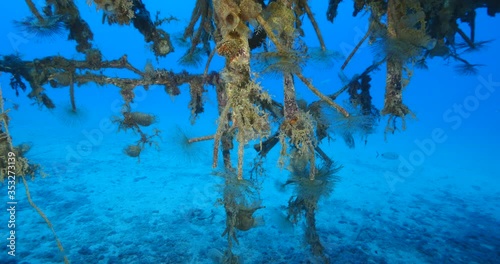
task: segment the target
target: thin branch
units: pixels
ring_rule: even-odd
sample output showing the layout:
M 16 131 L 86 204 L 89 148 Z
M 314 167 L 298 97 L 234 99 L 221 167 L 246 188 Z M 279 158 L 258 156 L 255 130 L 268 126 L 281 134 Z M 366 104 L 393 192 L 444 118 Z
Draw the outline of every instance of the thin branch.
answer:
M 21 176 L 23 183 L 25 187 L 26 196 L 29 203 L 37 212 L 44 220 L 53 234 L 55 238 L 58 247 L 60 251 L 63 255 L 64 261 L 65 264 L 69 264 L 70 263 L 67 257 L 64 249 L 61 242 L 58 237 L 54 229 L 52 224 L 48 218 L 40 208 L 35 204 L 31 198 L 30 193 L 27 182 L 24 176 Z
M 211 51 L 206 63 L 204 71 L 203 76 L 206 76 L 208 72 L 211 61 L 213 58 L 215 54 L 216 49 L 212 49 L 212 51 Z
M 322 51 L 326 51 L 326 46 L 319 27 L 311 10 L 307 2 L 305 0 L 304 2 L 304 10 L 305 10 L 308 17 L 311 22 L 314 29 L 319 40 Z
M 341 67 L 341 70 L 344 70 L 347 65 L 358 50 L 364 42 L 368 37 L 370 34 L 372 26 L 370 24 L 370 26 L 367 31 L 363 37 L 354 48 L 346 59 Z
M 457 27 L 456 32 L 457 30 L 457 32 L 464 40 L 469 46 L 472 49 L 476 48 L 475 47 L 475 45 L 472 41 L 461 29 Z
M 192 138 L 188 140 L 188 143 L 194 143 L 204 141 L 213 140 L 215 137 L 215 135 L 207 135 L 209 136 L 204 136 L 200 137 Z
M 272 31 L 271 27 L 268 24 L 265 20 L 261 15 L 258 15 L 257 18 L 258 23 L 260 24 L 265 31 L 267 35 L 271 40 L 273 43 L 277 48 L 279 52 L 284 52 L 287 50 L 279 41 Z
M 350 82 L 346 84 L 340 89 L 332 95 L 328 97 L 330 97 L 333 101 L 334 100 L 349 88 L 349 87 L 352 83 L 357 81 L 364 76 L 368 74 L 374 70 L 378 68 L 378 66 L 382 64 L 385 60 L 384 58 L 383 60 L 382 60 L 371 65 L 365 69 L 365 71 L 361 74 L 354 77 Z
M 340 113 L 345 117 L 349 117 L 350 115 L 345 109 L 336 103 L 330 98 L 322 93 L 315 87 L 313 85 L 308 79 L 303 76 L 301 72 L 294 73 L 312 92 L 332 107 Z

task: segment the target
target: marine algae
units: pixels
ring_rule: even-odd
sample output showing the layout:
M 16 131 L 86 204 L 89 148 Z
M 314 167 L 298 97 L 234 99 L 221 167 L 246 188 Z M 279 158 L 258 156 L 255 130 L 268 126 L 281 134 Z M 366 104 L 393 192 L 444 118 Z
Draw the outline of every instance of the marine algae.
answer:
M 0 71 L 11 74 L 10 85 L 17 95 L 26 90 L 28 98 L 41 107 L 52 109 L 57 107 L 45 89 L 68 89 L 71 112 L 81 112 L 76 100 L 75 88 L 91 83 L 103 86 L 111 84 L 117 88 L 123 100 L 121 115 L 112 119 L 119 130 L 131 130 L 139 138 L 124 146 L 124 154 L 139 159 L 146 147 L 158 148 L 161 131 L 153 126 L 159 121 L 155 115 L 132 110 L 136 87 L 143 87 L 147 91 L 151 85 L 161 85 L 170 98 L 183 93 L 183 84 L 188 84 L 190 100 L 188 107 L 193 125 L 205 109 L 205 93 L 211 85 L 216 91 L 218 113 L 216 130 L 209 136 L 193 139 L 183 138 L 183 144 L 193 144 L 206 140 L 213 140 L 213 167 L 220 171 L 224 181 L 219 202 L 225 208 L 226 224 L 223 234 L 227 238 L 228 246 L 222 259 L 223 263 L 238 263 L 244 260 L 232 252 L 233 242 L 238 243 L 238 231 L 250 232 L 257 226 L 260 218 L 254 214 L 264 207 L 258 193 L 260 185 L 253 175 L 256 171 L 263 173 L 258 161 L 248 175 L 244 157 L 248 155 L 247 144 L 253 144 L 260 161 L 280 142 L 281 146 L 279 164 L 290 171 L 289 180 L 282 186 L 294 186 L 294 195 L 290 198 L 288 206 L 289 220 L 297 224 L 304 216 L 306 225 L 305 236 L 313 254 L 325 263 L 330 261 L 327 250 L 320 242 L 315 216 L 320 199 L 332 193 L 338 168 L 321 147 L 322 141 L 335 133 L 340 134 L 350 146 L 354 146 L 354 135 L 358 133 L 365 136 L 373 132 L 381 114 L 387 117 L 386 133 L 397 131 L 396 120 L 401 120 L 404 130 L 406 117 L 414 115 L 403 99 L 403 91 L 411 85 L 414 65 L 425 67 L 427 58 L 438 56 L 458 61 L 457 68 L 464 74 L 476 73 L 478 65 L 462 58 L 461 51 L 480 49 L 486 42 L 475 40 L 475 9 L 486 6 L 488 15 L 492 16 L 500 12 L 498 6 L 489 1 L 419 1 L 415 0 L 395 1 L 354 1 L 354 17 L 365 9 L 371 26 L 342 65 L 343 70 L 365 41 L 375 45 L 379 55 L 376 61 L 361 73 L 350 78 L 340 74 L 343 87 L 331 94 L 315 86 L 316 81 L 305 77 L 303 68 L 310 63 L 323 63 L 324 67 L 331 67 L 338 54 L 327 47 L 308 0 L 284 0 L 268 1 L 246 0 L 197 0 L 190 19 L 180 39 L 188 45 L 180 64 L 201 67 L 205 55 L 208 56 L 203 74 L 197 74 L 186 71 L 176 72 L 148 64 L 143 71 L 131 64 L 126 55 L 109 61 L 93 43 L 93 33 L 73 1 L 47 1 L 40 9 L 30 0 L 25 0 L 32 15 L 17 23 L 23 31 L 42 37 L 67 32 L 69 40 L 76 42 L 75 50 L 85 56 L 83 60 L 71 59 L 56 55 L 24 61 L 19 55 L 7 55 L 0 59 Z M 175 51 L 168 32 L 161 28 L 162 24 L 177 20 L 173 17 L 162 18 L 158 15 L 153 19 L 142 0 L 96 1 L 86 1 L 102 12 L 101 23 L 134 27 L 144 38 L 157 58 L 164 57 Z M 25 158 L 26 146 L 13 147 L 8 129 L 9 115 L 1 108 L 0 153 L 14 152 L 19 158 L 18 174 L 33 177 L 41 170 Z M 386 68 L 386 90 L 383 108 L 380 112 L 372 103 L 370 93 L 372 86 L 370 76 L 384 63 Z M 259 74 L 269 74 L 283 79 L 283 102 L 278 102 L 259 82 Z M 320 99 L 312 103 L 298 99 L 295 83 L 297 79 Z M 304 16 L 309 20 L 320 47 L 312 47 L 305 42 Z M 209 72 L 210 60 L 217 55 L 225 59 L 224 68 L 218 72 Z M 330 0 L 327 6 L 327 20 L 334 22 L 340 1 Z M 106 71 L 116 69 L 127 71 L 136 77 L 108 76 Z M 350 99 L 345 105 L 335 101 L 346 91 Z M 459 22 L 467 24 L 470 28 L 470 34 L 465 33 Z M 455 36 L 461 37 L 465 44 L 456 43 Z M 220 154 L 223 158 L 223 167 L 217 162 Z M 237 152 L 236 167 L 231 154 Z M 1 178 L 6 176 L 3 162 Z

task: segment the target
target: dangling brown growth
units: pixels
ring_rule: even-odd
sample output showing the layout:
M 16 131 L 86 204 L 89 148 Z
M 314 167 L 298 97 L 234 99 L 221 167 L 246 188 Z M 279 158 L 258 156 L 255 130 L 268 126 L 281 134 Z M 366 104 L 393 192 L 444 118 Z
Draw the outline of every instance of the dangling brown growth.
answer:
M 190 98 L 189 107 L 191 110 L 191 119 L 190 117 L 191 124 L 194 124 L 196 119 L 198 115 L 204 112 L 203 92 L 205 92 L 203 80 L 202 78 L 193 78 L 189 81 L 190 91 Z
M 387 62 L 386 90 L 385 92 L 384 107 L 381 111 L 383 115 L 389 115 L 389 121 L 388 126 L 397 117 L 401 118 L 403 123 L 401 128 L 406 129 L 405 122 L 405 117 L 407 114 L 411 114 L 411 112 L 407 106 L 403 104 L 403 98 L 402 94 L 403 90 L 402 83 L 402 76 L 403 66 L 401 61 L 397 59 L 388 59 Z M 393 128 L 387 127 L 386 132 L 393 131 Z
M 287 209 L 288 211 L 288 220 L 294 224 L 298 224 L 304 214 L 306 223 L 305 238 L 311 248 L 311 252 L 316 256 L 322 259 L 323 263 L 327 263 L 330 261 L 324 251 L 324 247 L 321 243 L 316 227 L 315 213 L 318 208 L 318 201 L 323 196 L 327 196 L 333 191 L 337 178 L 335 175 L 341 168 L 332 163 L 327 163 L 321 167 L 314 169 L 315 178 L 312 180 L 306 176 L 310 173 L 311 167 L 307 165 L 306 157 L 299 152 L 293 152 L 289 169 L 291 173 L 288 180 L 283 186 L 293 185 L 295 188 L 294 195 L 289 200 Z
M 0 156 L 13 157 L 16 159 L 16 165 L 14 170 L 3 170 L 13 166 L 4 166 L 3 159 L 0 162 L 0 179 L 2 182 L 5 176 L 9 176 L 9 182 L 12 176 L 16 180 L 21 179 L 25 188 L 27 199 L 29 203 L 45 221 L 55 238 L 58 247 L 62 254 L 64 259 L 64 263 L 70 263 L 67 257 L 63 247 L 50 221 L 44 213 L 32 200 L 27 182 L 25 178 L 27 176 L 34 177 L 35 174 L 40 171 L 39 165 L 30 164 L 27 159 L 23 157 L 23 153 L 27 151 L 26 146 L 21 146 L 16 148 L 12 145 L 12 141 L 8 127 L 8 122 L 7 111 L 4 111 L 4 106 L 3 104 L 4 100 L 1 85 L 0 88 L 0 152 L 1 150 Z
M 232 168 L 230 156 L 230 151 L 233 147 L 233 137 L 231 133 L 229 133 L 229 126 L 228 121 L 224 123 L 219 123 L 217 129 L 218 132 L 220 128 L 220 136 L 214 135 L 213 165 L 211 166 L 214 168 L 218 166 L 218 162 L 219 146 L 222 145 L 222 152 L 224 164 L 225 168 L 230 170 Z M 229 108 L 227 107 L 228 101 L 225 85 L 220 79 L 215 86 L 217 96 L 218 108 L 219 116 L 226 115 L 226 117 L 229 113 Z
M 64 259 L 64 263 L 68 264 L 70 263 L 67 257 L 64 249 L 61 242 L 58 237 L 54 229 L 52 224 L 48 218 L 40 208 L 35 204 L 31 198 L 30 193 L 27 182 L 24 176 L 22 176 L 23 185 L 24 185 L 27 197 L 27 199 L 29 203 L 37 212 L 44 220 L 53 234 L 57 244 L 58 249 L 59 249 L 62 254 Z
M 225 263 L 240 263 L 237 256 L 232 253 L 233 242 L 239 244 L 237 236 L 237 231 L 247 231 L 259 225 L 259 218 L 255 217 L 254 213 L 258 210 L 265 207 L 260 205 L 260 201 L 256 187 L 251 181 L 237 179 L 237 174 L 230 170 L 226 170 L 226 172 L 216 173 L 215 175 L 223 177 L 224 181 L 223 192 L 223 197 L 218 199 L 217 203 L 223 205 L 226 213 L 226 226 L 221 236 L 226 236 L 228 244 L 228 247 L 225 254 Z
M 311 250 L 314 255 L 319 257 L 323 260 L 325 264 L 329 263 L 329 258 L 325 255 L 324 250 L 325 249 L 320 240 L 318 232 L 317 233 L 315 214 L 315 207 L 306 206 L 305 210 L 306 218 L 306 226 L 305 236 L 307 243 L 311 246 Z
M 116 117 L 113 118 L 112 122 L 118 124 L 118 130 L 125 130 L 131 129 L 136 132 L 140 132 L 140 126 L 144 127 L 148 127 L 156 122 L 156 116 L 149 114 L 140 112 L 136 112 L 125 111 L 121 113 L 124 118 Z
M 201 57 L 203 53 L 207 54 L 211 53 L 210 43 L 209 42 L 212 37 L 215 30 L 213 27 L 212 19 L 213 11 L 209 2 L 205 0 L 197 0 L 195 7 L 193 10 L 189 24 L 185 29 L 182 37 L 182 41 L 187 41 L 190 37 L 190 46 L 186 52 L 179 61 L 183 64 L 198 66 L 197 64 L 201 63 Z M 211 59 L 209 58 L 206 65 L 208 67 Z M 200 20 L 198 29 L 194 28 L 198 23 Z M 199 47 L 199 43 L 203 45 L 203 47 Z
M 402 121 L 402 129 L 406 129 L 405 116 L 412 113 L 407 106 L 403 104 L 403 98 L 402 94 L 403 90 L 402 78 L 403 72 L 403 62 L 402 58 L 395 55 L 388 55 L 387 60 L 386 88 L 385 93 L 384 106 L 381 112 L 384 115 L 389 115 L 388 123 L 386 128 L 386 132 L 393 132 L 395 128 L 390 126 L 394 123 L 395 118 L 399 117 Z M 400 2 L 399 6 L 397 1 L 393 0 L 389 0 L 387 14 L 387 30 L 388 38 L 393 39 L 398 39 L 397 29 L 399 17 L 403 15 L 404 4 Z
M 191 45 L 186 54 L 186 55 L 193 54 L 200 43 L 203 44 L 203 51 L 209 52 L 210 43 L 209 45 L 210 38 L 208 37 L 212 36 L 215 30 L 211 21 L 213 20 L 213 11 L 211 6 L 208 1 L 204 0 L 197 0 L 195 7 L 193 10 L 190 21 L 184 32 L 183 37 L 184 39 L 191 38 Z M 200 19 L 198 30 L 197 28 L 195 31 L 195 26 Z
M 226 105 L 219 115 L 219 121 L 216 133 L 214 137 L 214 142 L 213 157 L 212 168 L 216 168 L 218 166 L 219 148 L 221 141 L 224 132 L 228 131 L 229 127 L 226 116 L 229 114 L 229 107 L 230 106 Z M 229 164 L 225 164 L 226 169 L 231 167 Z
M 77 112 L 75 100 L 74 90 L 74 86 L 73 73 L 70 73 L 70 80 L 69 91 L 70 95 L 71 111 L 73 111 L 75 113 Z
M 9 131 L 9 127 L 8 125 L 10 120 L 7 114 L 9 110 L 4 110 L 4 100 L 2 92 L 2 88 L 0 84 L 0 120 L 1 124 L 0 129 L 0 150 L 2 151 L 1 155 L 3 156 L 7 154 L 9 152 L 13 151 L 13 146 Z M 4 176 L 4 169 L 8 166 L 2 166 L 0 172 L 1 172 L 0 177 L 0 179 L 3 183 L 4 177 L 7 173 L 6 172 Z
M 238 179 L 243 179 L 243 165 L 244 145 L 252 140 L 266 137 L 269 132 L 268 116 L 254 101 L 269 101 L 270 99 L 267 94 L 263 92 L 261 87 L 250 78 L 250 50 L 247 36 L 249 32 L 249 28 L 245 25 L 245 19 L 253 18 L 256 14 L 247 10 L 241 9 L 234 1 L 226 0 L 214 1 L 214 8 L 217 27 L 221 34 L 221 39 L 217 44 L 217 50 L 218 54 L 225 57 L 226 63 L 225 67 L 221 74 L 225 95 L 218 94 L 220 115 L 216 134 L 214 140 L 214 157 L 213 168 L 218 165 L 218 159 L 219 145 L 222 138 L 229 136 L 229 133 L 234 134 L 239 145 L 238 150 Z M 248 0 L 240 3 L 251 4 Z
M 248 183 L 243 176 L 245 145 L 253 140 L 262 139 L 268 136 L 270 128 L 268 115 L 257 102 L 271 102 L 269 97 L 260 86 L 251 79 L 250 68 L 250 47 L 248 41 L 249 28 L 245 23 L 254 18 L 260 13 L 260 5 L 252 0 L 235 1 L 231 0 L 213 0 L 214 14 L 218 36 L 216 49 L 218 54 L 225 58 L 225 66 L 220 75 L 220 79 L 216 86 L 219 115 L 217 131 L 214 137 L 213 164 L 214 168 L 218 166 L 218 158 L 220 145 L 222 145 L 224 161 L 224 194 L 221 202 L 224 206 L 226 215 L 226 228 L 222 235 L 227 236 L 228 246 L 223 259 L 223 263 L 239 263 L 239 259 L 232 251 L 233 241 L 237 243 L 236 229 L 249 230 L 255 223 L 252 214 L 257 208 L 252 211 L 247 199 Z M 233 137 L 238 142 L 238 153 L 237 170 L 232 169 L 229 152 L 233 147 Z
M 314 203 L 316 202 L 306 200 L 302 197 L 290 198 L 288 207 L 289 213 L 298 214 L 302 211 L 305 215 L 306 224 L 306 228 L 304 236 L 307 243 L 311 248 L 313 255 L 318 257 L 322 259 L 323 263 L 329 263 L 329 259 L 325 254 L 324 249 L 325 249 L 320 240 L 318 232 L 317 233 L 315 214 L 315 209 L 318 205 Z M 290 218 L 291 214 L 288 219 L 295 222 L 295 219 Z

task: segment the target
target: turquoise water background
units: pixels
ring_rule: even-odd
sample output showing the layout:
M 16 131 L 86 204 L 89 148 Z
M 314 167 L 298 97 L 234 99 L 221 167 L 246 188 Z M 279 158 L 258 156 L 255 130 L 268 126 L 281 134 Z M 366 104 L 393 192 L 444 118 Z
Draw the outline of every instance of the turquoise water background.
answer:
M 348 149 L 340 138 L 322 144 L 323 149 L 344 168 L 339 173 L 340 180 L 332 194 L 320 202 L 317 218 L 318 230 L 327 255 L 336 263 L 499 263 L 500 257 L 500 62 L 500 19 L 486 16 L 486 10 L 479 10 L 476 25 L 476 40 L 494 40 L 481 51 L 464 55 L 469 61 L 483 65 L 477 75 L 458 75 L 453 67 L 456 63 L 437 58 L 428 60 L 429 70 L 415 69 L 413 78 L 404 93 L 404 101 L 418 118 L 408 120 L 406 131 L 399 131 L 384 140 L 385 118 L 365 145 L 361 138 L 356 138 L 356 148 Z M 45 87 L 57 108 L 50 111 L 32 104 L 23 91 L 18 98 L 9 86 L 9 74 L 1 73 L 0 80 L 4 97 L 19 104 L 19 109 L 10 111 L 10 130 L 15 144 L 30 142 L 34 146 L 27 156 L 31 161 L 42 165 L 47 176 L 29 182 L 32 198 L 50 219 L 72 263 L 213 263 L 219 260 L 228 243 L 221 235 L 225 226 L 224 208 L 215 204 L 220 196 L 219 179 L 212 175 L 212 142 L 202 142 L 186 150 L 179 143 L 184 132 L 189 138 L 215 133 L 217 115 L 215 94 L 212 87 L 207 87 L 206 110 L 194 125 L 190 125 L 189 95 L 187 86 L 181 87 L 181 95 L 172 99 L 161 87 L 152 87 L 148 92 L 137 86 L 134 110 L 155 114 L 159 122 L 154 126 L 162 131 L 159 151 L 147 147 L 139 163 L 121 152 L 125 146 L 136 141 L 138 136 L 103 124 L 119 114 L 122 101 L 117 86 L 84 85 L 75 89 L 76 102 L 83 115 L 76 120 L 67 115 L 69 93 L 67 88 L 55 89 Z M 240 244 L 234 250 L 247 263 L 315 263 L 303 241 L 303 225 L 293 227 L 285 223 L 282 209 L 292 194 L 291 189 L 280 193 L 274 183 L 286 181 L 288 173 L 277 166 L 279 147 L 270 153 L 265 164 L 266 174 L 261 195 L 265 208 L 255 213 L 264 218 L 265 224 L 247 232 L 238 232 Z M 94 34 L 94 44 L 108 60 L 117 59 L 125 54 L 133 65 L 142 70 L 149 60 L 156 67 L 201 73 L 203 69 L 187 68 L 177 65 L 183 49 L 176 46 L 176 52 L 157 61 L 139 33 L 131 27 L 101 24 L 101 13 L 79 1 L 81 15 L 89 24 Z M 0 253 L 0 263 L 62 263 L 62 257 L 47 225 L 28 203 L 22 186 L 18 184 L 17 239 L 17 257 L 9 257 L 5 246 Z M 75 42 L 66 41 L 66 33 L 49 39 L 38 39 L 19 30 L 11 22 L 31 14 L 23 1 L 10 1 L 0 19 L 0 55 L 18 54 L 26 60 L 54 55 L 83 60 L 83 55 L 75 53 Z M 367 30 L 367 16 L 352 17 L 352 2 L 342 3 L 334 24 L 327 23 L 325 15 L 326 3 L 316 3 L 312 6 L 324 35 L 328 48 L 347 55 Z M 180 34 L 188 22 L 195 1 L 144 1 L 152 16 L 159 9 L 164 16 L 172 15 L 180 19 L 163 26 L 173 37 Z M 306 67 L 304 73 L 325 93 L 332 93 L 342 86 L 338 73 L 342 59 L 333 68 Z M 361 72 L 374 61 L 374 49 L 365 43 L 345 70 L 348 77 Z M 382 108 L 385 83 L 384 67 L 372 74 L 372 94 L 375 106 Z M 281 80 L 264 76 L 259 82 L 277 101 L 281 100 Z M 306 42 L 312 47 L 319 46 L 309 22 L 305 19 Z M 8 213 L 1 209 L 0 236 L 7 237 Z M 298 85 L 299 97 L 311 101 L 317 99 L 304 85 Z M 210 69 L 219 72 L 225 63 L 217 55 Z M 377 153 L 397 153 L 400 158 L 393 160 L 377 157 Z M 106 70 L 109 76 L 130 76 L 122 70 Z M 249 147 L 245 169 L 249 168 L 255 154 Z M 7 199 L 7 188 L 4 182 L 0 189 L 3 204 Z

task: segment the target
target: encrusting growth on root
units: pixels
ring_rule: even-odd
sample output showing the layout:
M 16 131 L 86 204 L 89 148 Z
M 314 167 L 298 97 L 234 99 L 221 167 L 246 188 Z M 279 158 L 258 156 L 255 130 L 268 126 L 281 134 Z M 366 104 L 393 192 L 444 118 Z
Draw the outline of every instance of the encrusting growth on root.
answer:
M 189 143 L 194 143 L 204 141 L 213 140 L 215 137 L 215 135 L 211 135 L 207 136 L 199 137 L 189 139 L 188 142 Z
M 457 1 L 418 1 L 414 0 L 354 1 L 354 16 L 365 12 L 369 26 L 340 67 L 340 87 L 336 87 L 330 79 L 322 81 L 305 77 L 304 69 L 312 63 L 329 70 L 341 54 L 327 48 L 310 0 L 194 0 L 191 17 L 180 39 L 185 46 L 185 53 L 178 61 L 180 66 L 195 66 L 201 73 L 184 70 L 178 72 L 155 66 L 150 62 L 141 70 L 129 62 L 126 55 L 109 61 L 93 43 L 93 34 L 88 24 L 80 15 L 81 8 L 69 0 L 26 1 L 27 17 L 15 23 L 27 37 L 48 37 L 64 34 L 76 43 L 75 50 L 86 57 L 74 60 L 61 55 L 25 60 L 18 53 L 0 57 L 0 72 L 11 74 L 10 85 L 17 95 L 24 94 L 41 108 L 54 109 L 56 105 L 49 96 L 49 88 L 68 88 L 71 115 L 80 117 L 82 105 L 77 107 L 75 89 L 88 84 L 116 86 L 124 102 L 119 116 L 112 119 L 118 130 L 131 131 L 140 138 L 123 146 L 123 154 L 140 160 L 145 147 L 160 147 L 161 131 L 152 127 L 158 120 L 156 115 L 135 111 L 137 88 L 149 91 L 152 86 L 161 86 L 170 97 L 179 96 L 187 87 L 192 125 L 206 109 L 210 89 L 215 88 L 218 115 L 215 134 L 191 138 L 181 131 L 168 135 L 190 158 L 200 153 L 197 142 L 214 140 L 212 166 L 215 174 L 222 177 L 219 202 L 225 209 L 225 225 L 221 233 L 227 240 L 227 248 L 220 258 L 220 263 L 235 264 L 245 260 L 232 252 L 232 246 L 238 243 L 239 232 L 246 232 L 257 226 L 259 218 L 253 214 L 262 208 L 260 194 L 266 171 L 265 156 L 280 144 L 278 165 L 291 173 L 282 187 L 291 186 L 293 191 L 288 203 L 288 220 L 294 224 L 305 224 L 305 241 L 318 262 L 329 263 L 332 251 L 321 244 L 321 238 L 316 227 L 316 216 L 323 197 L 332 193 L 338 168 L 328 154 L 336 150 L 323 151 L 320 144 L 332 137 L 341 137 L 350 149 L 355 147 L 355 135 L 361 135 L 365 144 L 384 114 L 387 121 L 385 135 L 401 127 L 405 130 L 407 118 L 415 116 L 404 102 L 404 91 L 413 75 L 415 67 L 426 68 L 427 59 L 438 57 L 452 59 L 461 64 L 456 68 L 463 74 L 477 74 L 476 66 L 461 57 L 466 51 L 477 50 L 490 41 L 475 41 L 477 8 L 486 8 L 488 16 L 496 16 L 500 9 L 494 0 L 468 1 L 467 6 Z M 86 0 L 104 13 L 101 22 L 133 27 L 142 35 L 157 60 L 175 51 L 168 34 L 161 24 L 178 18 L 161 18 L 159 12 L 153 17 L 141 0 Z M 0 180 L 23 181 L 28 202 L 45 221 L 53 234 L 66 264 L 68 259 L 49 219 L 33 201 L 28 186 L 27 177 L 42 174 L 39 165 L 30 163 L 24 155 L 30 148 L 29 143 L 13 146 L 8 126 L 10 109 L 4 110 L 0 86 L 0 158 L 0 176 Z M 361 73 L 348 77 L 344 70 L 366 42 L 378 49 L 374 55 L 361 63 L 371 64 Z M 384 62 L 386 67 L 384 104 L 381 112 L 372 102 L 372 91 L 378 86 L 372 74 Z M 337 14 L 340 0 L 328 0 L 326 18 L 332 23 Z M 225 64 L 222 70 L 207 72 L 216 54 L 223 58 Z M 300 99 L 298 93 L 304 86 L 319 98 L 312 102 Z M 250 169 L 245 160 L 251 160 L 248 144 L 258 151 Z M 269 74 L 284 80 L 278 86 L 262 77 Z M 263 88 L 257 81 L 262 78 L 269 87 Z M 303 19 L 309 19 L 313 26 L 305 27 Z M 464 23 L 469 25 L 471 32 L 464 32 Z M 328 32 L 328 37 L 338 37 L 335 32 Z M 16 167 L 8 164 L 15 158 Z M 303 85 L 296 86 L 296 77 Z M 311 40 L 320 47 L 309 45 Z M 317 40 L 309 38 L 316 33 Z
M 245 23 L 245 20 L 252 19 L 260 13 L 260 6 L 252 1 L 242 1 L 241 4 L 250 5 L 245 7 L 253 12 L 246 10 L 243 15 L 239 6 L 232 1 L 224 0 L 214 1 L 214 8 L 217 27 L 221 34 L 221 38 L 217 45 L 217 50 L 218 54 L 225 57 L 226 61 L 225 67 L 221 74 L 227 96 L 223 109 L 220 114 L 217 131 L 214 138 L 214 160 L 212 166 L 215 168 L 218 164 L 219 145 L 223 134 L 228 132 L 235 133 L 236 140 L 239 144 L 238 151 L 238 171 L 237 176 L 239 180 L 243 179 L 243 161 L 244 147 L 250 140 L 261 139 L 268 136 L 270 127 L 267 114 L 260 107 L 253 102 L 258 101 L 269 101 L 270 99 L 267 93 L 263 92 L 261 87 L 250 78 L 250 50 L 247 36 L 250 30 Z
M 303 76 L 301 72 L 293 72 L 313 93 L 326 102 L 326 103 L 334 108 L 347 118 L 350 114 L 342 107 L 333 101 L 328 97 L 322 93 L 315 87 L 313 85 L 308 79 Z M 287 50 L 276 37 L 271 28 L 262 16 L 258 15 L 257 20 L 273 43 L 277 48 L 279 52 L 287 53 Z
M 409 114 L 414 116 L 407 106 L 403 104 L 403 92 L 404 86 L 402 82 L 403 80 L 403 67 L 405 62 L 399 54 L 391 54 L 387 59 L 386 65 L 387 69 L 386 80 L 386 86 L 384 102 L 384 106 L 381 112 L 384 115 L 389 115 L 388 122 L 385 132 L 393 132 L 395 128 L 394 124 L 397 117 L 401 118 L 403 131 L 406 127 L 405 117 Z M 387 11 L 387 34 L 390 39 L 398 39 L 398 29 L 399 29 L 403 15 L 407 12 L 405 8 L 407 8 L 404 3 L 399 3 L 394 0 L 389 0 Z
M 223 129 L 227 123 L 227 116 L 229 112 L 229 105 L 226 105 L 220 114 L 217 130 L 215 135 L 214 136 L 214 140 L 213 159 L 212 168 L 217 168 L 218 164 L 219 149 L 220 143 L 224 129 Z

